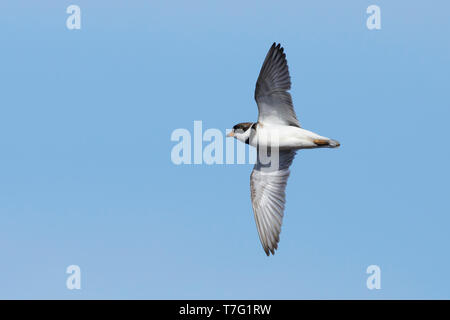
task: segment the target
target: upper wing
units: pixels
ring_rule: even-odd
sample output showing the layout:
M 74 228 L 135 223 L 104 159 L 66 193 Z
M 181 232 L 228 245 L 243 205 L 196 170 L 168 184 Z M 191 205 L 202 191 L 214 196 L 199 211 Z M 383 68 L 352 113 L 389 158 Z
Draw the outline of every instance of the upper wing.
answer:
M 289 72 L 285 53 L 282 53 L 284 49 L 280 47 L 280 43 L 276 46 L 274 42 L 266 56 L 257 81 L 255 91 L 255 99 L 257 103 L 259 112 L 258 122 L 263 123 L 272 123 L 296 126 L 300 128 L 300 124 L 297 118 L 293 106 L 291 95 L 287 91 L 291 89 L 291 84 Z
M 254 215 L 261 243 L 267 255 L 271 252 L 273 254 L 278 245 L 285 204 L 285 189 L 290 172 L 289 168 L 295 156 L 296 151 L 279 151 L 279 166 L 275 168 L 271 169 L 260 164 L 258 151 L 258 160 L 251 174 L 250 181 L 251 196 Z

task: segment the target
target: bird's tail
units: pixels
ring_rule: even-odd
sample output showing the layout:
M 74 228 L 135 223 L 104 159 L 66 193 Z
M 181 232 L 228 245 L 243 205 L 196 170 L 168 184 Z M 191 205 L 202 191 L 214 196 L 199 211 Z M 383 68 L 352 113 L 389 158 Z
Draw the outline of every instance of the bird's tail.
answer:
M 340 146 L 340 145 L 339 141 L 331 139 L 329 141 L 329 145 L 331 148 L 335 148 Z
M 340 144 L 337 140 L 329 139 L 314 139 L 313 141 L 316 145 L 318 147 L 324 147 L 335 148 L 340 146 Z

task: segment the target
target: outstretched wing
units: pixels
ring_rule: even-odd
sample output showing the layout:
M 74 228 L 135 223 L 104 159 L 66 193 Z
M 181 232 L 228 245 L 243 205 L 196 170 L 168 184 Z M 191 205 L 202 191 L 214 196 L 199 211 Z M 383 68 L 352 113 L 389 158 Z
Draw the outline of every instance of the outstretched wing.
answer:
M 285 191 L 287 182 L 290 172 L 289 168 L 295 156 L 296 152 L 291 150 L 289 151 L 279 151 L 279 165 L 273 168 L 261 164 L 260 160 L 259 151 L 257 161 L 251 174 L 250 181 L 251 197 L 255 220 L 257 227 L 261 243 L 268 256 L 270 251 L 273 255 L 278 246 L 285 204 Z
M 264 61 L 256 84 L 255 93 L 255 99 L 257 103 L 259 112 L 258 122 L 263 123 L 269 123 L 295 126 L 300 127 L 300 123 L 297 119 L 293 106 L 291 95 L 287 91 L 291 89 L 291 84 L 289 72 L 285 53 L 283 53 L 283 48 L 273 43 Z

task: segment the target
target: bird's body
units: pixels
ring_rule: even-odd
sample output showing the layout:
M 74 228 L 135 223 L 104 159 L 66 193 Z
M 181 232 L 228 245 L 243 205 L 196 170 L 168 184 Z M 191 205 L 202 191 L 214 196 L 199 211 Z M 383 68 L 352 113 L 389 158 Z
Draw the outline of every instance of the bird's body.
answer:
M 237 137 L 237 139 L 254 147 L 264 147 L 266 148 L 277 147 L 281 150 L 294 150 L 327 147 L 334 147 L 340 144 L 336 141 L 319 135 L 311 131 L 299 127 L 276 124 L 266 124 L 257 122 L 259 123 L 254 123 L 248 141 L 245 136 L 243 137 Z M 321 141 L 323 141 L 322 145 L 316 143 Z
M 286 58 L 282 48 L 274 43 L 267 54 L 257 81 L 255 91 L 255 99 L 257 103 L 259 112 L 258 121 L 242 123 L 235 125 L 229 135 L 258 149 L 258 157 L 250 178 L 250 187 L 253 211 L 260 239 L 266 254 L 274 253 L 278 246 L 285 204 L 285 189 L 290 172 L 289 168 L 298 149 L 327 148 L 335 148 L 340 146 L 338 141 L 319 135 L 311 131 L 301 128 L 293 107 L 291 95 L 288 91 L 291 87 L 291 83 Z

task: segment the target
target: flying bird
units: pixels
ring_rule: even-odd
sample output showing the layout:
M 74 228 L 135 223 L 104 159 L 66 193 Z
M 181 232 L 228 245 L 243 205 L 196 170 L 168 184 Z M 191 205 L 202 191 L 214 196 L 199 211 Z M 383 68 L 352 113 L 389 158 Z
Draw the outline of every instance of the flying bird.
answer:
M 256 123 L 250 122 L 240 123 L 234 126 L 227 136 L 231 137 L 257 148 L 257 160 L 250 177 L 250 188 L 252 205 L 256 224 L 260 240 L 266 255 L 274 254 L 278 245 L 285 205 L 285 190 L 290 172 L 289 168 L 293 161 L 297 150 L 301 149 L 322 148 L 335 148 L 341 146 L 338 141 L 320 135 L 302 128 L 294 111 L 291 95 L 288 91 L 292 87 L 285 53 L 280 44 L 273 43 L 265 58 L 257 81 L 254 95 L 258 108 L 258 119 Z

